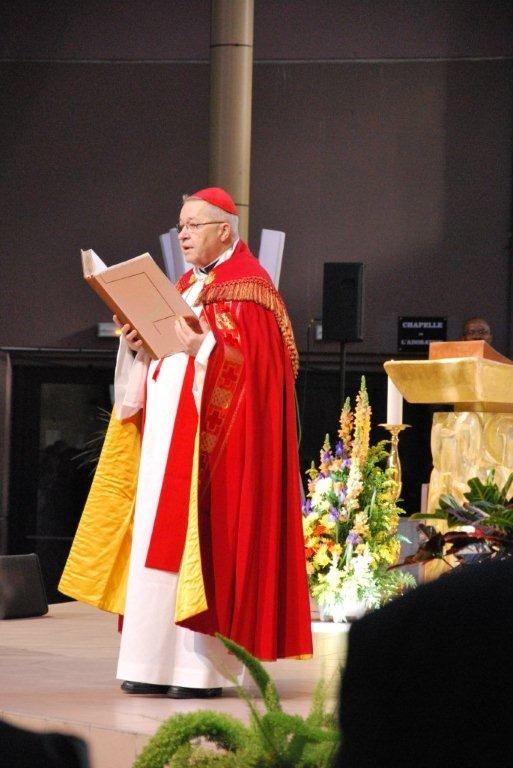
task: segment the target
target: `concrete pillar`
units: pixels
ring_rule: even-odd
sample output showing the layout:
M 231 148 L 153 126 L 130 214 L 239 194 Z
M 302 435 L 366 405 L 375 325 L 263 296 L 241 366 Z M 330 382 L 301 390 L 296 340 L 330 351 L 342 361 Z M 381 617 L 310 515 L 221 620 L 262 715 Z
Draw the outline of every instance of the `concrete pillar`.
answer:
M 240 234 L 246 241 L 248 236 L 251 139 L 254 0 L 212 0 L 211 44 L 210 63 L 211 72 L 210 89 L 210 144 L 209 185 L 224 187 L 232 196 L 238 208 L 240 216 Z

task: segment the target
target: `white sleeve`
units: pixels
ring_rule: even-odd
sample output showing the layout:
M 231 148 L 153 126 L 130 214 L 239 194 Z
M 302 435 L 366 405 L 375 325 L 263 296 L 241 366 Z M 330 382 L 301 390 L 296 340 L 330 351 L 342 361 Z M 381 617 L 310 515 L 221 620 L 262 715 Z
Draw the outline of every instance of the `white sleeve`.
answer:
M 118 419 L 123 420 L 137 413 L 142 407 L 144 403 L 145 384 L 150 359 L 148 354 L 142 350 L 134 354 L 129 347 L 124 336 L 121 336 L 117 357 L 114 379 L 114 409 Z
M 202 343 L 195 358 L 195 373 L 192 391 L 198 412 L 200 412 L 203 386 L 209 357 L 216 344 L 215 337 L 211 330 L 209 331 Z

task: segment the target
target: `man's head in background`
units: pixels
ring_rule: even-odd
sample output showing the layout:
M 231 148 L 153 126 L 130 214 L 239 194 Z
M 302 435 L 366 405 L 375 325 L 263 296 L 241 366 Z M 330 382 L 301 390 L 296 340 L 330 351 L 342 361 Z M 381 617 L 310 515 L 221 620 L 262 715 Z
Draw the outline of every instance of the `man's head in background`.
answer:
M 490 345 L 492 341 L 492 335 L 489 323 L 484 319 L 480 317 L 473 317 L 466 320 L 463 327 L 462 338 L 464 340 L 484 340 Z

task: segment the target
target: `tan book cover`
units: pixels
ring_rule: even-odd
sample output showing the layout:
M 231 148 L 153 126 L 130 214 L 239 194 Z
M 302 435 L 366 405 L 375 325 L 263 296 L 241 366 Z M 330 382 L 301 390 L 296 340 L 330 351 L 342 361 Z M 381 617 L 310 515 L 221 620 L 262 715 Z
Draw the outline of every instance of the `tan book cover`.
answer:
M 81 250 L 84 278 L 121 322 L 128 323 L 137 330 L 145 349 L 155 360 L 183 350 L 175 331 L 175 319 L 179 316 L 187 316 L 195 330 L 200 330 L 199 323 L 196 317 L 177 289 L 158 266 L 148 252 L 123 262 L 107 267 L 93 250 Z

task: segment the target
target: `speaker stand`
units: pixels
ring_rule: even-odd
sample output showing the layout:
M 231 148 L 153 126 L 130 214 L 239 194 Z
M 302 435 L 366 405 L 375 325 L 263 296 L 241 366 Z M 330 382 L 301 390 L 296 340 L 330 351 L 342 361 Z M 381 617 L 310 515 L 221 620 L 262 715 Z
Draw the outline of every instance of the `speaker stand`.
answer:
M 340 345 L 340 358 L 339 385 L 341 400 L 341 408 L 345 401 L 345 379 L 346 357 L 346 342 L 341 340 Z

